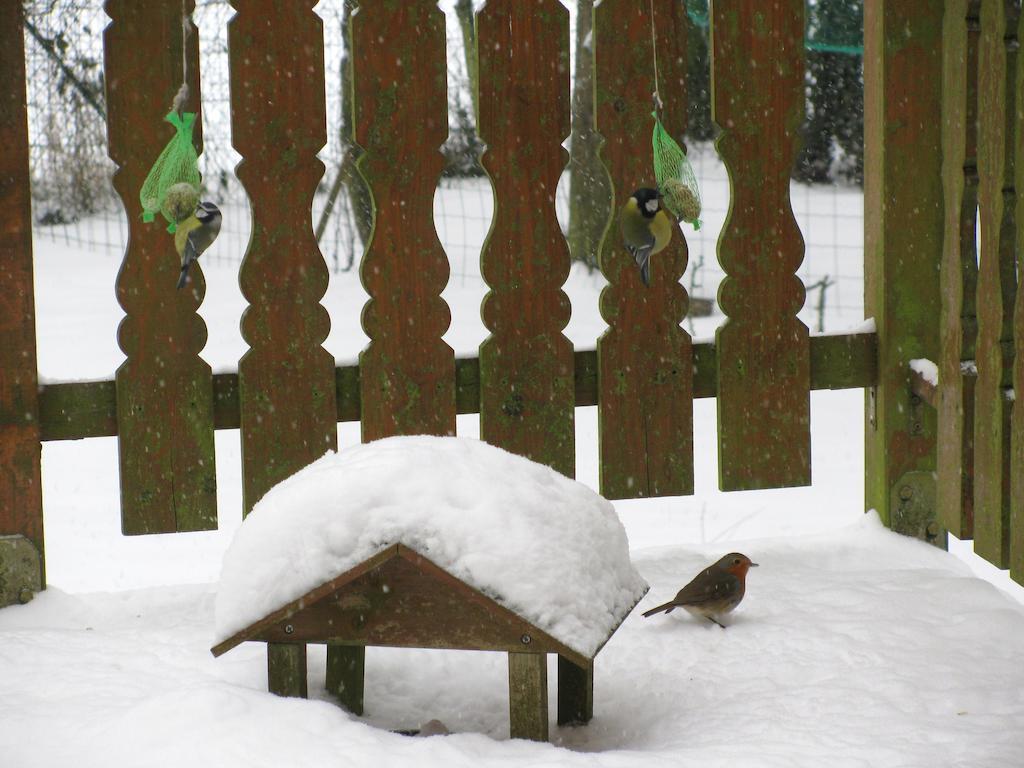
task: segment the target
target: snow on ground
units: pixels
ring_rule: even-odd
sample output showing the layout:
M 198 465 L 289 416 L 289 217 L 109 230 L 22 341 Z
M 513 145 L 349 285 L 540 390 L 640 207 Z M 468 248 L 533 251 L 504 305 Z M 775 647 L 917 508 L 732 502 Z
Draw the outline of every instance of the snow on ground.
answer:
M 215 585 L 222 557 L 241 520 L 238 431 L 217 432 L 220 531 L 125 539 L 119 531 L 116 445 L 113 439 L 45 444 L 43 461 L 49 589 L 29 604 L 0 610 L 0 764 L 14 768 L 183 766 L 278 768 L 282 766 L 626 766 L 861 767 L 1012 766 L 1024 763 L 1024 593 L 953 540 L 953 555 L 889 532 L 863 510 L 863 393 L 848 391 L 812 393 L 813 487 L 726 495 L 716 491 L 715 401 L 695 402 L 695 496 L 616 503 L 637 569 L 652 589 L 596 659 L 595 718 L 586 728 L 552 728 L 552 745 L 508 741 L 506 660 L 502 654 L 370 648 L 367 654 L 366 715 L 355 719 L 328 701 L 323 688 L 324 649 L 310 648 L 310 700 L 285 700 L 267 694 L 263 645 L 245 644 L 220 659 L 213 659 Z M 109 378 L 121 359 L 114 335 L 121 314 L 112 294 L 118 259 L 37 242 L 40 370 L 47 379 Z M 727 631 L 676 613 L 643 620 L 641 611 L 669 598 L 705 565 L 734 549 L 760 562 Z M 241 306 L 234 267 L 209 265 L 206 272 L 210 287 L 202 312 L 211 333 L 205 356 L 218 371 L 232 368 L 245 347 L 237 331 Z M 333 276 L 325 301 L 335 322 L 326 346 L 337 358 L 351 360 L 365 341 L 357 321 L 365 296 L 352 273 Z M 485 333 L 477 311 L 484 288 L 465 280 L 444 292 L 454 311 L 448 339 L 459 354 L 471 354 Z M 595 311 L 601 278 L 574 269 L 567 286 L 575 310 L 567 332 L 579 348 L 590 347 L 604 325 Z M 582 482 L 597 486 L 596 410 L 577 409 L 577 476 Z M 455 735 L 418 740 L 389 732 L 442 720 Z M 356 425 L 339 426 L 339 445 L 358 443 Z M 478 435 L 476 416 L 459 417 L 459 435 Z M 721 317 L 698 321 L 696 334 L 707 337 Z M 557 679 L 552 665 L 549 682 L 553 703 Z M 829 331 L 848 320 L 831 315 Z
M 970 577 L 953 557 L 886 531 L 869 515 L 850 526 L 807 537 L 733 541 L 728 545 L 756 555 L 762 567 L 751 573 L 747 596 L 726 630 L 676 614 L 645 619 L 635 610 L 596 660 L 595 719 L 587 728 L 552 728 L 552 745 L 509 742 L 504 655 L 370 648 L 367 654 L 366 717 L 355 719 L 324 699 L 322 647 L 310 653 L 311 701 L 282 700 L 266 693 L 264 646 L 250 643 L 215 661 L 209 654 L 214 596 L 210 584 L 74 596 L 53 587 L 29 605 L 0 611 L 0 665 L 5 693 L 0 702 L 0 741 L 7 766 L 249 766 L 452 766 L 511 765 L 579 766 L 696 765 L 707 766 L 1005 766 L 1019 764 L 1022 748 L 1024 612 L 990 584 Z M 640 607 L 669 598 L 682 582 L 723 551 L 723 546 L 691 544 L 642 549 L 633 553 L 641 574 L 655 586 Z M 386 730 L 414 727 L 436 717 L 456 735 L 415 740 Z

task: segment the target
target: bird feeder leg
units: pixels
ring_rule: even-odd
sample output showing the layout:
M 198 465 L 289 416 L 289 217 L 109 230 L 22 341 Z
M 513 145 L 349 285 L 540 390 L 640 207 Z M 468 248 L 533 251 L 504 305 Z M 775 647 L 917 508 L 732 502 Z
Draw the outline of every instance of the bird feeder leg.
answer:
M 557 669 L 558 680 L 557 691 L 557 724 L 562 725 L 580 725 L 589 722 L 593 716 L 593 667 L 582 668 L 559 654 Z
M 542 741 L 548 741 L 548 700 L 546 654 L 509 652 L 509 681 L 510 737 Z
M 269 642 L 267 646 L 268 670 L 268 691 L 280 696 L 307 698 L 307 657 L 305 644 L 283 643 Z
M 338 699 L 339 703 L 347 710 L 356 716 L 364 714 L 365 647 L 366 646 L 349 646 L 328 643 L 327 649 L 326 690 Z

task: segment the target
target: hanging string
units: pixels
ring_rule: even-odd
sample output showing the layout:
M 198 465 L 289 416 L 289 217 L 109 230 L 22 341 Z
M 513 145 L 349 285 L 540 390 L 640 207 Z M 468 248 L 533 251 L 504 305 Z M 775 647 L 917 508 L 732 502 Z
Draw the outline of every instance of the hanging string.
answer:
M 652 95 L 656 115 L 659 119 L 664 105 L 660 96 L 657 55 L 656 36 L 656 30 L 654 8 L 654 0 L 650 0 L 651 37 L 654 79 L 654 91 Z
M 187 45 L 191 30 L 190 18 L 187 9 L 187 0 L 182 0 L 182 82 L 178 91 L 173 100 L 171 110 L 181 116 L 185 105 L 189 98 Z
M 652 95 L 654 109 L 651 116 L 655 119 L 652 135 L 653 163 L 659 197 L 663 198 L 665 208 L 679 219 L 692 223 L 696 230 L 702 225 L 699 218 L 702 206 L 698 183 L 691 166 L 686 157 L 686 151 L 673 139 L 662 123 L 662 113 L 664 106 L 660 93 L 657 51 L 657 29 L 654 11 L 654 0 L 650 0 L 651 38 L 654 80 L 654 91 Z

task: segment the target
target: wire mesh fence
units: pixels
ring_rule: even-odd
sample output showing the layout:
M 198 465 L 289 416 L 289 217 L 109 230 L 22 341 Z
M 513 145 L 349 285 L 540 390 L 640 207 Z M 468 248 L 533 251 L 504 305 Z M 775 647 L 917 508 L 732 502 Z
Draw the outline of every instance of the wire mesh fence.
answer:
M 126 214 L 109 181 L 115 167 L 107 156 L 103 93 L 102 32 L 108 21 L 100 0 L 28 0 L 26 36 L 33 200 L 37 236 L 85 249 L 122 253 L 127 237 Z M 489 182 L 479 169 L 463 31 L 455 11 L 456 4 L 470 5 L 468 0 L 443 0 L 440 5 L 447 15 L 449 110 L 451 135 L 445 149 L 450 167 L 435 192 L 434 210 L 437 233 L 450 258 L 452 281 L 481 283 L 479 254 L 491 220 L 493 200 Z M 248 241 L 250 222 L 247 198 L 233 171 L 240 158 L 231 145 L 229 106 L 227 24 L 234 12 L 226 0 L 197 0 L 193 18 L 200 36 L 204 150 L 200 158 L 206 197 L 219 204 L 225 215 L 221 237 L 203 260 L 240 263 Z M 345 131 L 345 29 L 352 0 L 323 0 L 315 9 L 323 20 L 328 118 L 327 143 L 319 154 L 327 169 L 315 200 L 312 218 L 325 259 L 335 273 L 356 268 L 364 246 L 358 206 L 365 205 L 366 193 L 358 194 L 359 179 L 349 186 L 355 156 Z M 808 290 L 805 320 L 817 326 L 815 308 L 820 300 L 850 319 L 861 317 L 863 302 L 862 192 L 857 186 L 792 184 L 792 205 L 805 239 L 807 254 L 799 274 Z M 705 203 L 700 231 L 685 230 L 691 259 L 683 280 L 692 296 L 713 301 L 723 276 L 714 251 L 729 206 L 728 175 L 709 141 L 688 148 Z M 563 230 L 569 227 L 569 176 L 567 172 L 557 190 L 556 205 Z M 568 2 L 571 18 L 574 23 L 576 2 Z

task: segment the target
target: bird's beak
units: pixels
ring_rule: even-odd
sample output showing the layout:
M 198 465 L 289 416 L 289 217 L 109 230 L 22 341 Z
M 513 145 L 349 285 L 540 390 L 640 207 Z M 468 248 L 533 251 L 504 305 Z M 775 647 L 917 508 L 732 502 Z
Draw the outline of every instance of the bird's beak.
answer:
M 759 567 L 759 564 L 757 563 L 751 562 L 750 565 L 750 567 Z

